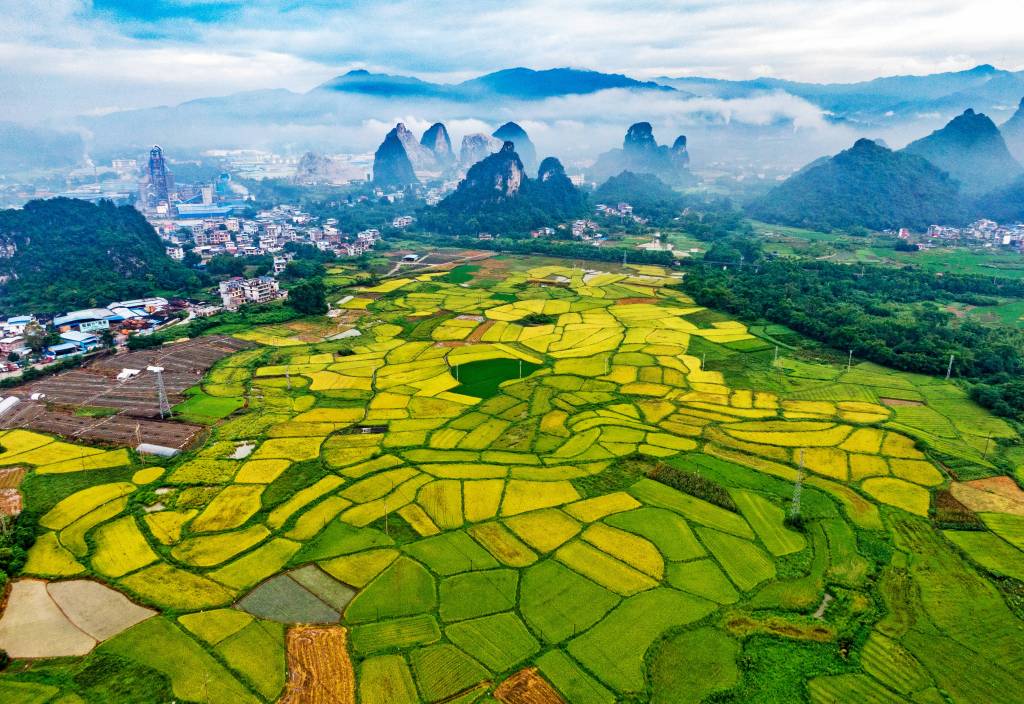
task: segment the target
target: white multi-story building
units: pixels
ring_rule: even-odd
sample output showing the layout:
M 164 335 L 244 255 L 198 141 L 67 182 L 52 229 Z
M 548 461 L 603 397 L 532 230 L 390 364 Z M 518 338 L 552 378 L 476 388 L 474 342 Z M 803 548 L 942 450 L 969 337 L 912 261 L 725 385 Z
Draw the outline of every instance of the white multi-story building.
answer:
M 235 310 L 241 305 L 250 303 L 261 304 L 270 302 L 286 296 L 286 292 L 280 291 L 278 283 L 273 277 L 263 276 L 251 279 L 233 278 L 219 283 L 219 290 L 224 306 L 227 310 Z

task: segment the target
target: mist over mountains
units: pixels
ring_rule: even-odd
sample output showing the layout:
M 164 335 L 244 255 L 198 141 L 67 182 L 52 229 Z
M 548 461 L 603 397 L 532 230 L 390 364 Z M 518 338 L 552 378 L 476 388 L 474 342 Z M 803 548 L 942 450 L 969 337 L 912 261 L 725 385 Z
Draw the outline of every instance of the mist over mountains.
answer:
M 80 138 L 87 155 L 98 161 L 160 143 L 170 153 L 188 157 L 210 148 L 261 148 L 298 155 L 310 150 L 320 153 L 370 152 L 399 120 L 419 135 L 436 122 L 444 122 L 455 146 L 468 134 L 491 134 L 499 124 L 515 122 L 529 132 L 538 153 L 556 154 L 568 163 L 592 162 L 599 154 L 619 146 L 625 126 L 648 120 L 659 134 L 689 136 L 689 156 L 694 167 L 793 170 L 825 154 L 834 154 L 864 135 L 899 147 L 941 127 L 947 120 L 969 108 L 989 114 L 997 125 L 1007 121 L 1024 95 L 1024 72 L 1009 72 L 985 65 L 966 71 L 919 76 L 896 76 L 849 84 L 810 84 L 767 78 L 738 82 L 702 77 L 666 77 L 647 82 L 622 75 L 565 68 L 542 70 L 511 68 L 455 84 L 432 83 L 415 78 L 358 70 L 336 77 L 305 93 L 279 89 L 253 91 L 165 106 L 79 117 L 70 123 L 47 126 Z M 1019 138 L 1006 137 L 1011 152 L 1024 152 L 1024 128 L 1018 128 Z M 18 143 L 0 136 L 0 155 L 20 151 Z M 53 149 L 40 163 L 51 163 L 61 149 Z M 31 155 L 4 163 L 33 164 Z

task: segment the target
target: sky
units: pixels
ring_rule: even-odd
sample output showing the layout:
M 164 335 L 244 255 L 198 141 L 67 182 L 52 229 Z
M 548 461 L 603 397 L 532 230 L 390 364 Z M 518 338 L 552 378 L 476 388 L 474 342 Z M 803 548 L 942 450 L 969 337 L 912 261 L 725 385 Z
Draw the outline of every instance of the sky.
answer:
M 788 0 L 719 2 L 715 0 L 566 0 L 338 1 L 310 0 L 0 0 L 4 29 L 0 36 L 0 119 L 33 122 L 166 104 L 242 91 L 275 88 L 304 91 L 353 67 L 415 76 L 429 80 L 454 82 L 502 68 L 524 66 L 538 69 L 565 66 L 623 73 L 639 78 L 694 75 L 736 79 L 770 76 L 818 82 L 846 82 L 897 74 L 922 74 L 965 69 L 984 62 L 1015 70 L 1024 69 L 1024 44 L 1019 40 L 1024 12 L 1019 0 L 859 0 Z

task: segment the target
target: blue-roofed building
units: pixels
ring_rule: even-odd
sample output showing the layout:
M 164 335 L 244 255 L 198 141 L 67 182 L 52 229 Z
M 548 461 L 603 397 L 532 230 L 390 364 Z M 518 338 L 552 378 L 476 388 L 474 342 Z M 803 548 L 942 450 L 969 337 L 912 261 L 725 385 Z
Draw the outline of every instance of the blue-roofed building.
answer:
M 79 347 L 80 346 L 72 342 L 65 343 L 54 345 L 47 348 L 47 353 L 55 358 L 64 357 L 80 354 L 84 351 Z
M 52 324 L 57 330 L 87 329 L 106 329 L 114 315 L 108 308 L 92 308 L 68 312 L 64 315 L 55 317 Z
M 83 353 L 99 347 L 101 343 L 100 338 L 96 335 L 85 332 L 71 331 L 60 334 L 61 339 L 66 343 L 75 344 L 79 349 Z

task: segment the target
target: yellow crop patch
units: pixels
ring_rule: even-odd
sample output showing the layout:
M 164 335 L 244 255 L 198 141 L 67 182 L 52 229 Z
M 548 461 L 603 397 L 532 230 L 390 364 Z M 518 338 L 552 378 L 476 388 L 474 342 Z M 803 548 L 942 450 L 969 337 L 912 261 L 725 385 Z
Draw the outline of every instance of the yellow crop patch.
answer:
M 642 506 L 639 502 L 629 494 L 624 492 L 616 492 L 569 504 L 565 507 L 565 511 L 582 522 L 591 523 L 612 514 L 631 510 Z
M 127 516 L 102 526 L 95 530 L 96 549 L 90 559 L 93 569 L 108 577 L 118 577 L 155 562 L 158 558 L 149 546 L 137 525 L 134 517 Z
M 465 521 L 473 523 L 488 520 L 497 514 L 505 486 L 505 482 L 501 480 L 484 480 L 480 481 L 463 481 L 463 498 Z
M 539 481 L 510 480 L 506 487 L 501 510 L 502 515 L 509 516 L 534 510 L 556 506 L 578 500 L 580 496 L 570 482 L 564 481 L 543 482 Z
M 664 572 L 664 562 L 657 548 L 649 541 L 639 536 L 600 523 L 596 523 L 588 527 L 582 534 L 582 539 L 606 553 L 657 580 L 661 580 Z
M 725 432 L 740 440 L 757 444 L 765 444 L 786 447 L 829 447 L 837 445 L 845 440 L 852 433 L 852 428 L 848 426 L 835 426 L 827 429 L 814 431 L 768 432 L 742 430 L 732 426 L 724 426 Z
M 656 587 L 658 583 L 653 579 L 586 543 L 578 541 L 573 541 L 559 548 L 555 554 L 556 559 L 580 574 L 608 589 L 624 596 L 629 596 Z
M 503 521 L 518 537 L 535 549 L 541 552 L 546 553 L 555 549 L 577 534 L 581 529 L 581 525 L 562 511 L 551 509 L 507 518 Z
M 854 431 L 839 447 L 842 449 L 852 453 L 859 453 L 871 455 L 878 454 L 880 451 L 883 437 L 883 431 L 875 428 L 861 428 Z
M 261 508 L 260 498 L 264 487 L 260 485 L 232 485 L 224 488 L 191 523 L 190 530 L 196 532 L 208 532 L 232 529 L 242 525 Z
M 127 482 L 109 483 L 87 488 L 75 493 L 59 502 L 39 520 L 41 526 L 58 530 L 63 529 L 76 520 L 100 506 L 108 502 L 133 492 L 137 488 L 132 484 Z
M 172 551 L 172 557 L 186 564 L 201 567 L 213 566 L 224 562 L 254 546 L 268 537 L 270 533 L 263 525 L 256 525 L 243 529 L 229 532 L 189 538 L 178 544 Z
M 862 487 L 866 493 L 881 502 L 920 516 L 927 516 L 931 496 L 927 490 L 903 480 L 889 477 L 869 478 L 862 483 Z
M 941 485 L 944 481 L 943 475 L 929 462 L 922 460 L 895 458 L 891 458 L 888 464 L 892 475 L 920 485 L 929 487 Z

